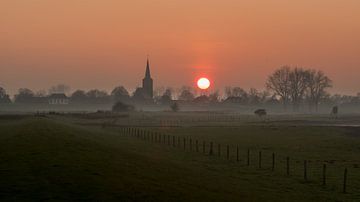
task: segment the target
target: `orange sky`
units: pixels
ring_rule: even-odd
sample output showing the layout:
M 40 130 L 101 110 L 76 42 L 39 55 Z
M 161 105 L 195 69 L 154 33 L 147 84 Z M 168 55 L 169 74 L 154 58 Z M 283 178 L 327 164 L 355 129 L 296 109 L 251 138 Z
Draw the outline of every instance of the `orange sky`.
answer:
M 47 89 L 52 85 L 63 83 L 70 85 L 73 90 L 96 88 L 110 90 L 117 85 L 123 85 L 130 89 L 139 86 L 145 70 L 146 55 L 150 54 L 152 73 L 155 80 L 155 86 L 170 86 L 193 85 L 194 78 L 204 75 L 209 76 L 213 81 L 213 87 L 221 90 L 226 86 L 240 86 L 246 89 L 251 87 L 264 88 L 265 79 L 275 68 L 286 64 L 317 68 L 326 72 L 334 81 L 333 92 L 348 93 L 360 92 L 360 0 L 352 0 L 186 0 L 64 0 L 60 1 L 42 0 L 0 0 L 0 84 L 13 93 L 20 87 L 28 87 L 35 90 Z

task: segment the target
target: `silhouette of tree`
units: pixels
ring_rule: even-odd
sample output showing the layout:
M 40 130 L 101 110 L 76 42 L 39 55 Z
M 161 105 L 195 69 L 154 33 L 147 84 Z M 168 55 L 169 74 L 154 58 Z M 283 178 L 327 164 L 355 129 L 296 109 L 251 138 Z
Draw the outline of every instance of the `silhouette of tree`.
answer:
M 0 103 L 11 103 L 11 100 L 9 96 L 6 92 L 6 90 L 4 88 L 0 87 Z
M 195 97 L 193 93 L 191 92 L 191 88 L 189 87 L 184 86 L 180 91 L 179 100 L 190 101 L 194 100 L 194 96 Z
M 194 103 L 205 104 L 210 102 L 209 97 L 205 95 L 203 95 L 196 97 L 193 101 Z
M 211 104 L 212 102 L 214 104 L 219 102 L 219 93 L 220 92 L 216 91 L 215 92 L 210 94 L 209 96 L 209 100 Z
M 253 88 L 252 87 L 249 91 L 248 95 L 249 99 L 248 97 L 249 101 L 249 104 L 257 105 L 258 104 L 261 102 L 261 96 L 257 89 Z
M 18 103 L 31 103 L 33 101 L 34 95 L 33 91 L 29 90 L 31 89 L 24 88 L 21 88 L 18 90 L 18 94 L 15 95 L 15 102 Z
M 71 102 L 78 103 L 83 103 L 87 102 L 87 96 L 85 91 L 81 90 L 75 90 L 77 91 L 73 92 L 70 98 L 71 100 Z
M 172 90 L 171 88 L 167 88 L 164 93 L 161 97 L 160 99 L 160 103 L 164 104 L 168 104 L 172 102 Z
M 121 101 L 127 103 L 125 102 L 129 102 L 130 97 L 128 92 L 125 87 L 121 86 L 117 86 L 119 87 L 116 87 L 112 90 L 111 95 L 113 98 L 115 102 Z
M 309 73 L 309 71 L 307 71 L 302 68 L 295 67 L 289 74 L 290 84 L 290 96 L 293 106 L 293 110 L 297 112 L 299 109 L 300 103 L 304 96 L 308 87 Z
M 247 104 L 248 102 L 249 95 L 248 94 L 245 90 L 239 87 L 225 87 L 225 95 L 226 97 L 225 102 L 231 102 L 236 103 Z
M 117 102 L 113 105 L 112 110 L 114 112 L 125 112 L 134 111 L 135 107 L 134 109 L 134 106 L 123 103 L 124 102 L 118 101 L 120 102 Z
M 175 102 L 171 104 L 170 107 L 173 112 L 178 112 L 179 111 L 179 107 L 177 103 L 178 102 Z
M 317 112 L 320 100 L 324 98 L 327 94 L 326 89 L 332 87 L 332 82 L 322 71 L 318 71 L 313 69 L 308 71 L 308 90 L 307 95 L 309 102 L 310 110 L 311 112 L 314 105 Z
M 86 93 L 87 99 L 88 97 L 89 102 L 94 103 L 105 103 L 110 102 L 110 97 L 106 91 L 98 90 L 99 89 L 94 89 L 89 91 Z
M 136 101 L 141 101 L 145 99 L 145 95 L 144 97 L 142 88 L 136 88 L 136 89 L 133 93 L 132 99 L 134 99 Z
M 240 87 L 225 87 L 225 94 L 227 98 L 232 97 L 240 97 L 244 99 L 247 99 L 248 95 L 246 91 Z
M 267 89 L 268 89 L 273 92 L 276 96 L 279 96 L 283 104 L 285 110 L 287 110 L 287 106 L 289 102 L 291 93 L 291 84 L 290 75 L 291 71 L 289 66 L 284 66 L 279 69 L 275 70 L 275 72 L 268 77 L 266 84 Z

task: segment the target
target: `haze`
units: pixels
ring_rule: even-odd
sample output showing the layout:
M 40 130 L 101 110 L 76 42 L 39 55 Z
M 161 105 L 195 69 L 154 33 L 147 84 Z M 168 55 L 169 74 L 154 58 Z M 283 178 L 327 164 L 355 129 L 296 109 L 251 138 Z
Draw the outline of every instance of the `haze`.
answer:
M 35 90 L 46 89 L 52 85 L 63 83 L 70 85 L 73 90 L 96 88 L 110 90 L 117 85 L 123 85 L 131 89 L 139 86 L 144 73 L 147 53 L 149 54 L 155 86 L 170 86 L 195 85 L 195 77 L 206 76 L 211 79 L 214 88 L 222 89 L 226 86 L 234 86 L 262 88 L 268 75 L 275 69 L 282 65 L 296 65 L 324 70 L 334 82 L 333 92 L 353 94 L 360 91 L 360 56 L 360 0 L 310 0 L 298 1 L 278 0 L 256 1 L 222 0 L 224 1 L 204 0 L 142 0 L 120 1 L 115 0 L 61 1 L 53 1 L 1 0 L 0 8 L 0 84 L 13 94 L 19 87 L 27 87 Z

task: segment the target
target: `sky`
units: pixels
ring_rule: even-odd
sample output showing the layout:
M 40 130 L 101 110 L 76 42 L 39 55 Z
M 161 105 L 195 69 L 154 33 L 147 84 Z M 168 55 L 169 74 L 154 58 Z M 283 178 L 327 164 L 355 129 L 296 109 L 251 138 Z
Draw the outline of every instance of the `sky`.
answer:
M 264 89 L 266 78 L 277 68 L 283 65 L 299 66 L 323 70 L 334 81 L 333 93 L 354 94 L 360 91 L 360 0 L 183 0 L 64 0 L 60 1 L 42 0 L 0 0 L 0 86 L 5 87 L 10 94 L 14 94 L 18 88 L 25 87 L 35 90 L 46 90 L 54 85 L 64 83 L 70 86 L 72 90 L 97 88 L 109 91 L 115 86 L 122 85 L 131 90 L 139 86 L 144 75 L 147 55 L 149 56 L 154 86 L 158 87 L 163 86 L 180 87 L 184 85 L 195 86 L 195 79 L 201 76 L 209 77 L 212 83 L 212 88 L 223 90 L 225 86 L 239 86 L 245 89 L 253 88 Z

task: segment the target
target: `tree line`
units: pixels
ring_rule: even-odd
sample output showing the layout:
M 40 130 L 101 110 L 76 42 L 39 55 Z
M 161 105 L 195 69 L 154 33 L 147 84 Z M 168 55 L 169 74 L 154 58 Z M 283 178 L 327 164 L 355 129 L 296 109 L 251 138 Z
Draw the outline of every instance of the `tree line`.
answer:
M 355 96 L 337 95 L 339 94 L 331 95 L 328 91 L 333 85 L 331 80 L 324 72 L 314 69 L 309 69 L 298 67 L 283 66 L 275 70 L 267 79 L 265 83 L 265 90 L 259 90 L 252 88 L 245 90 L 240 87 L 226 87 L 220 96 L 220 91 L 216 91 L 205 94 L 200 94 L 193 88 L 188 86 L 184 86 L 178 89 L 158 87 L 154 92 L 154 99 L 149 102 L 161 105 L 171 105 L 174 101 L 195 104 L 226 104 L 257 105 L 281 105 L 285 111 L 290 110 L 290 105 L 293 112 L 298 112 L 304 105 L 311 112 L 318 110 L 319 105 L 324 104 L 330 105 L 345 104 L 352 104 L 356 105 L 360 104 L 360 93 Z M 94 89 L 86 91 L 84 90 L 76 90 L 70 94 L 70 87 L 63 84 L 51 87 L 48 92 L 42 91 L 35 92 L 27 88 L 20 88 L 12 100 L 4 88 L 0 87 L 0 103 L 36 103 L 47 102 L 46 97 L 54 93 L 63 93 L 68 94 L 71 103 L 89 104 L 106 103 L 112 104 L 120 101 L 128 104 L 142 102 L 146 99 L 142 96 L 140 89 L 131 93 L 123 86 L 116 87 L 109 93 L 103 90 Z

